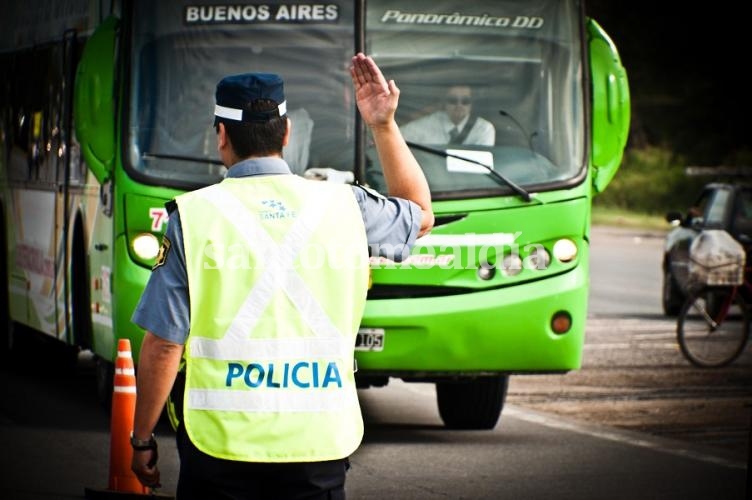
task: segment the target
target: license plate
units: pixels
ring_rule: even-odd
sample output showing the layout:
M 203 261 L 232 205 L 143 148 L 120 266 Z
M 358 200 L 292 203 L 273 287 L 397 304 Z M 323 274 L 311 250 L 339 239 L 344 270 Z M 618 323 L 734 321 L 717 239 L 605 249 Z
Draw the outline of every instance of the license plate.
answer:
M 355 351 L 382 351 L 384 347 L 385 332 L 384 329 L 376 328 L 360 328 L 356 336 Z

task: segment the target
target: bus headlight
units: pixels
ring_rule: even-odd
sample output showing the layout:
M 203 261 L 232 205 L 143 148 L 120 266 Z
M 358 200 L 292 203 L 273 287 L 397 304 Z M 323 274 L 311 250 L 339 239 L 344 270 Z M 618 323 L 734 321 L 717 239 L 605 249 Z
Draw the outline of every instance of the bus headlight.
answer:
M 154 259 L 158 255 L 160 246 L 159 241 L 156 236 L 150 233 L 141 233 L 133 238 L 132 245 L 134 253 L 140 258 L 146 260 Z
M 529 255 L 525 260 L 526 268 L 531 269 L 543 270 L 547 269 L 550 263 L 551 259 L 550 255 L 546 249 L 542 246 L 534 246 Z
M 573 261 L 577 255 L 577 246 L 572 240 L 568 239 L 560 239 L 554 244 L 553 249 L 553 254 L 556 259 L 564 263 Z
M 510 254 L 505 256 L 502 262 L 502 269 L 504 274 L 508 276 L 516 276 L 522 271 L 522 267 L 523 263 L 519 255 L 515 254 Z
M 494 265 L 489 263 L 482 263 L 477 270 L 477 276 L 482 280 L 486 281 L 492 279 L 494 276 L 496 271 Z

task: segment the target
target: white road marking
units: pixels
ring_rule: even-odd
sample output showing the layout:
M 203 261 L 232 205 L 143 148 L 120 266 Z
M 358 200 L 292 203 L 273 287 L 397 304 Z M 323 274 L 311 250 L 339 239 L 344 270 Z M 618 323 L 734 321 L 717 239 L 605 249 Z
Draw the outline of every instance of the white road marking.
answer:
M 578 433 L 612 441 L 645 448 L 726 467 L 746 470 L 747 464 L 734 460 L 716 456 L 704 451 L 693 449 L 685 443 L 633 431 L 603 427 L 585 423 L 573 421 L 559 416 L 506 404 L 501 417 L 507 416 L 549 427 Z

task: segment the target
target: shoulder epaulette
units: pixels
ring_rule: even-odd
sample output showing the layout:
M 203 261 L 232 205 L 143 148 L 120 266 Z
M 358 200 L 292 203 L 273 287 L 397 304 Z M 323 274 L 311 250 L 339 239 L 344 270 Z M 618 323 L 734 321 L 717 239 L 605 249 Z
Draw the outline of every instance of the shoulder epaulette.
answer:
M 386 199 L 386 197 L 380 193 L 373 189 L 364 185 L 360 184 L 353 184 L 353 186 L 359 188 L 365 192 L 366 194 L 372 198 L 377 199 Z
M 165 207 L 168 213 L 168 215 L 170 215 L 178 208 L 176 200 L 172 199 L 173 200 L 170 200 L 165 203 Z

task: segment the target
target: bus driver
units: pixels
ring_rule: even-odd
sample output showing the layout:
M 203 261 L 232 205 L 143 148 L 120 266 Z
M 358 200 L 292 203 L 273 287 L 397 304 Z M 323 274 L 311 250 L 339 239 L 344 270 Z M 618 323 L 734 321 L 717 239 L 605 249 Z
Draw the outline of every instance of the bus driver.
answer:
M 448 88 L 445 95 L 442 109 L 408 123 L 401 128 L 405 140 L 422 144 L 472 145 L 493 146 L 495 142 L 495 128 L 490 122 L 478 116 L 473 113 L 472 90 L 468 85 L 455 85 Z

